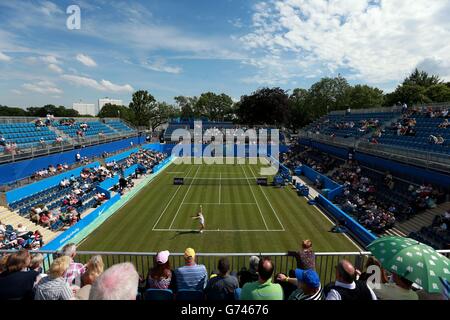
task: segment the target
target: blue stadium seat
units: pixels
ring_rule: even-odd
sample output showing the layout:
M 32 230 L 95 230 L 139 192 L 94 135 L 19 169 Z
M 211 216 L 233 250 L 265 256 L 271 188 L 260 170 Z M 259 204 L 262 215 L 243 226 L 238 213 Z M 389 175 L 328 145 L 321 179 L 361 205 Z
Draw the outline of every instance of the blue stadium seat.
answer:
M 144 300 L 161 301 L 170 301 L 174 300 L 174 295 L 171 289 L 147 289 L 144 294 Z
M 205 299 L 205 295 L 204 295 L 203 291 L 191 290 L 179 290 L 177 294 L 176 295 L 176 300 L 181 301 L 201 301 Z

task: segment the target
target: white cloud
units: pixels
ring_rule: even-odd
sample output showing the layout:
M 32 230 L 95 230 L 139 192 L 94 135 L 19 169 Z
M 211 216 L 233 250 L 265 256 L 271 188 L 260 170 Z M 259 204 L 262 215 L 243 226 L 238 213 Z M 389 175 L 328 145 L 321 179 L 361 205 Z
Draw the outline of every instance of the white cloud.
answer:
M 48 67 L 51 71 L 58 73 L 63 73 L 63 69 L 58 66 L 59 65 L 53 64 L 49 64 Z
M 55 84 L 51 82 L 46 80 L 42 80 L 35 83 L 26 83 L 22 85 L 23 88 L 29 91 L 30 91 L 42 94 L 54 94 L 52 95 L 64 93 L 63 92 L 63 91 L 55 86 Z
M 271 0 L 255 5 L 252 20 L 252 32 L 240 38 L 242 43 L 247 50 L 263 58 L 257 67 L 263 73 L 273 73 L 266 76 L 282 77 L 287 79 L 314 73 L 319 69 L 324 74 L 334 74 L 340 70 L 347 70 L 349 78 L 362 79 L 370 83 L 385 83 L 391 81 L 399 81 L 415 67 L 428 59 L 443 61 L 450 61 L 450 42 L 442 39 L 450 39 L 450 30 L 447 17 L 450 13 L 450 5 L 449 1 L 405 0 L 385 0 L 381 1 L 363 0 L 284 0 Z M 274 62 L 269 59 L 273 56 L 280 56 L 285 64 L 293 68 L 273 68 Z M 436 72 L 446 71 L 437 67 Z M 303 61 L 308 61 L 308 65 L 304 65 Z M 275 74 L 283 71 L 283 75 Z
M 78 54 L 76 57 L 76 58 L 78 61 L 86 66 L 91 67 L 96 67 L 97 65 L 97 63 L 90 57 L 86 55 L 82 54 Z
M 111 82 L 107 80 L 102 80 L 99 82 L 96 80 L 91 78 L 80 76 L 65 74 L 60 76 L 67 81 L 77 85 L 91 88 L 99 91 L 114 92 L 120 92 L 129 93 L 134 91 L 133 87 L 128 84 L 122 85 L 118 85 Z
M 0 61 L 4 61 L 7 62 L 12 60 L 12 58 L 1 52 L 0 53 Z
M 54 14 L 62 14 L 63 12 L 57 5 L 52 2 L 48 1 L 43 1 L 41 4 L 40 8 L 39 6 L 39 11 L 40 11 L 45 14 L 45 15 L 50 16 Z
M 166 60 L 161 58 L 159 58 L 152 62 L 146 62 L 142 64 L 143 67 L 154 71 L 175 74 L 179 74 L 183 71 L 181 67 L 174 66 L 170 66 L 166 64 Z
M 60 63 L 56 57 L 52 55 L 47 55 L 49 56 L 41 56 L 40 59 L 44 62 L 51 64 L 58 64 Z

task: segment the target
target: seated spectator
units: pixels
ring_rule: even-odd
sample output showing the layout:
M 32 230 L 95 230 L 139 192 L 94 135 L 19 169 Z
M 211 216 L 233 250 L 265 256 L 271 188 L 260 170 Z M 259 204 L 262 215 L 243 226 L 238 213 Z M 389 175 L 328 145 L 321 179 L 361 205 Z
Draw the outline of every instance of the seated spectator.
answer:
M 65 245 L 62 249 L 62 254 L 70 258 L 70 263 L 64 275 L 64 280 L 71 286 L 75 286 L 75 289 L 80 288 L 81 284 L 81 275 L 86 271 L 86 267 L 83 264 L 74 262 L 73 258 L 74 259 L 76 255 L 76 246 L 73 242 Z
M 33 288 L 38 277 L 39 273 L 33 270 L 27 271 L 31 261 L 30 253 L 26 250 L 20 250 L 20 251 L 9 254 L 6 259 L 4 268 L 6 269 L 0 275 L 0 300 L 33 300 Z
M 258 266 L 258 281 L 247 283 L 244 285 L 240 294 L 240 300 L 283 300 L 283 292 L 282 287 L 278 284 L 272 283 L 272 277 L 274 269 L 273 263 L 269 257 L 265 257 L 260 260 Z
M 348 260 L 341 260 L 336 268 L 336 281 L 327 285 L 324 290 L 326 300 L 344 300 L 355 301 L 378 300 L 372 289 L 364 282 L 355 279 L 357 272 L 354 266 Z
M 89 300 L 136 300 L 138 292 L 139 276 L 133 264 L 128 262 L 114 265 L 101 274 L 93 284 L 90 291 Z
M 251 256 L 249 260 L 249 267 L 248 271 L 244 266 L 238 274 L 239 278 L 239 287 L 241 287 L 242 288 L 245 284 L 249 282 L 253 282 L 258 280 L 257 267 L 258 269 L 259 260 L 260 260 L 258 256 Z
M 315 269 L 315 255 L 312 248 L 312 244 L 311 240 L 304 240 L 301 245 L 301 249 L 297 252 L 291 252 L 293 251 L 288 252 L 289 257 L 290 256 L 294 256 L 296 260 L 297 264 L 297 268 L 305 270 L 310 269 Z
M 448 119 L 446 119 L 437 127 L 441 128 L 445 128 L 445 129 L 449 127 L 450 127 L 450 123 Z
M 177 286 L 177 290 L 198 290 L 203 291 L 206 286 L 207 282 L 207 273 L 205 265 L 197 265 L 195 262 L 195 251 L 191 248 L 186 248 L 184 255 L 185 265 L 176 269 L 175 274 Z
M 0 233 L 3 234 L 6 232 L 6 227 L 0 220 Z
M 92 256 L 86 265 L 86 270 L 83 274 L 81 278 L 82 286 L 78 291 L 75 297 L 79 300 L 89 300 L 89 296 L 92 285 L 96 280 L 104 271 L 104 265 L 101 255 Z
M 35 293 L 34 300 L 70 300 L 74 298 L 73 293 L 68 283 L 64 280 L 64 275 L 67 271 L 70 265 L 71 261 L 68 256 L 63 256 L 54 260 L 50 267 L 48 272 L 48 276 L 40 280 L 35 289 Z
M 383 300 L 418 300 L 419 298 L 416 292 L 412 288 L 413 283 L 407 279 L 402 277 L 395 273 L 392 273 L 392 278 L 393 282 L 390 282 L 381 284 L 379 288 L 374 287 L 374 291 L 378 299 Z
M 377 270 L 374 272 L 376 272 L 380 271 L 379 276 L 380 274 L 380 278 L 375 280 L 383 284 L 388 282 L 388 277 L 384 268 L 382 268 L 381 264 L 375 257 L 371 256 L 372 257 L 369 257 L 365 265 L 365 269 L 366 271 L 361 274 L 358 280 L 366 282 L 374 273 L 373 270 Z M 378 274 L 376 273 L 375 273 L 376 276 Z
M 237 278 L 229 274 L 230 270 L 230 264 L 228 258 L 224 257 L 219 259 L 218 264 L 218 273 L 214 278 L 210 279 L 205 289 L 205 292 L 208 300 L 234 300 L 234 291 L 239 287 L 239 283 Z
M 28 233 L 27 227 L 22 225 L 23 224 L 19 223 L 17 229 L 16 228 L 17 235 L 18 237 L 22 237 L 24 235 Z
M 319 275 L 314 270 L 310 269 L 295 269 L 295 278 L 289 278 L 282 274 L 278 276 L 278 281 L 286 282 L 291 284 L 297 286 L 297 289 L 292 292 L 288 298 L 288 300 L 323 300 L 325 299 L 321 285 Z
M 158 289 L 172 289 L 174 285 L 175 281 L 174 280 L 172 284 L 173 273 L 171 269 L 169 260 L 170 252 L 166 250 L 158 253 L 155 259 L 155 263 L 152 269 L 151 269 L 147 278 L 147 288 Z
M 33 255 L 30 263 L 29 270 L 33 270 L 37 272 L 42 276 L 43 274 L 43 264 L 44 256 L 40 253 Z

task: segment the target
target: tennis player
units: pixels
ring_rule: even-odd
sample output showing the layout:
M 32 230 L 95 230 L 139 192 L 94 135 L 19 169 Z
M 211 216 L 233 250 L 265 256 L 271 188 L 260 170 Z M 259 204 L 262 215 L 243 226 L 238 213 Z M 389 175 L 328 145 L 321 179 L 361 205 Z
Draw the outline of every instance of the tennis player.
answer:
M 202 205 L 200 205 L 200 210 L 197 215 L 192 217 L 193 220 L 198 219 L 200 223 L 200 226 L 199 233 L 203 233 L 203 231 L 205 228 L 205 221 L 202 210 Z

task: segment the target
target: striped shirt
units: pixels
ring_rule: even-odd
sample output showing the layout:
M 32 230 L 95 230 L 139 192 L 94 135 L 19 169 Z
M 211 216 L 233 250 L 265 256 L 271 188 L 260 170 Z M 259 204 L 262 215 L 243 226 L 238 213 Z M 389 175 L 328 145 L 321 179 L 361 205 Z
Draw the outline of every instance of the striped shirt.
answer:
M 291 293 L 291 294 L 288 299 L 289 300 L 325 300 L 325 298 L 322 287 L 320 286 L 318 291 L 315 294 L 311 295 L 305 294 L 301 289 L 297 289 Z
M 207 279 L 207 274 L 206 267 L 203 265 L 192 264 L 194 265 L 186 265 L 182 267 L 177 268 L 175 272 L 175 276 L 177 283 L 177 290 L 202 290 L 206 287 Z
M 73 293 L 68 284 L 63 280 L 65 279 L 61 277 L 54 279 L 47 276 L 41 280 L 38 284 L 35 289 L 35 295 L 34 300 L 69 300 L 73 298 Z

